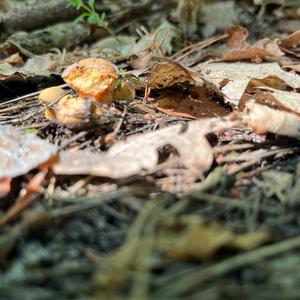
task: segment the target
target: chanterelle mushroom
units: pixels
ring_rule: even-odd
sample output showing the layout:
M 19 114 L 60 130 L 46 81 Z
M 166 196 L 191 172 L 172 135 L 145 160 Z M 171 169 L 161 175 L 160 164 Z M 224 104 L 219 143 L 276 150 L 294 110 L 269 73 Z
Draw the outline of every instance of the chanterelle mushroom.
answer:
M 55 86 L 54 87 L 50 87 L 42 90 L 39 95 L 38 98 L 40 101 L 48 105 L 52 104 L 56 102 L 61 99 L 65 94 L 66 96 L 66 91 L 59 87 Z
M 103 59 L 88 58 L 82 60 L 77 63 L 70 66 L 65 70 L 62 76 L 66 83 L 77 92 L 78 95 L 82 97 L 88 97 L 93 99 L 98 102 L 110 104 L 113 100 L 113 93 L 118 76 L 118 72 L 117 67 L 108 61 Z
M 103 107 L 98 107 L 95 102 L 91 99 L 87 99 L 80 97 L 74 97 L 70 95 L 67 95 L 61 99 L 58 103 L 55 109 L 55 115 L 57 120 L 61 123 L 71 128 L 76 129 L 83 129 L 88 127 L 92 124 L 108 110 Z

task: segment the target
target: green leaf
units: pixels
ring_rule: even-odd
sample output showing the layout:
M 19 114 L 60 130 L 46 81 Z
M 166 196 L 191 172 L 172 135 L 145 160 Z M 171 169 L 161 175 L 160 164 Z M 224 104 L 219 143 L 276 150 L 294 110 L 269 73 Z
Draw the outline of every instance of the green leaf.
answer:
M 35 128 L 29 128 L 25 129 L 25 132 L 31 134 L 35 134 L 37 131 L 37 129 Z
M 81 7 L 82 9 L 83 4 L 82 0 L 69 0 L 69 6 L 71 6 L 77 9 L 78 11 Z
M 89 14 L 87 13 L 82 13 L 80 16 L 75 19 L 75 22 L 80 22 L 84 20 L 85 18 L 89 16 Z
M 115 84 L 114 88 L 117 89 L 119 86 L 120 88 L 120 86 L 122 82 L 122 80 L 118 79 Z
M 99 16 L 96 14 L 91 14 L 93 15 L 89 15 L 87 19 L 88 23 L 91 24 L 98 24 L 99 22 Z
M 90 7 L 91 8 L 94 10 L 94 8 L 95 0 L 89 0 L 88 3 L 88 4 Z

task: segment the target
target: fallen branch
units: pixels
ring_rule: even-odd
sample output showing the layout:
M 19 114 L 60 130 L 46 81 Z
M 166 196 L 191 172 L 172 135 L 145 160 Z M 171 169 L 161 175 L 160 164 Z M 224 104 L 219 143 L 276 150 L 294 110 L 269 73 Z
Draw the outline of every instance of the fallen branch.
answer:
M 58 22 L 62 22 L 71 20 L 78 16 L 81 12 L 74 9 L 75 8 L 68 7 L 68 0 L 52 0 L 48 1 L 41 1 L 36 4 L 22 9 L 17 11 L 11 11 L 6 14 L 3 18 L 1 22 L 1 26 L 3 31 L 10 34 L 19 31 L 31 31 L 35 29 L 40 28 L 54 24 Z

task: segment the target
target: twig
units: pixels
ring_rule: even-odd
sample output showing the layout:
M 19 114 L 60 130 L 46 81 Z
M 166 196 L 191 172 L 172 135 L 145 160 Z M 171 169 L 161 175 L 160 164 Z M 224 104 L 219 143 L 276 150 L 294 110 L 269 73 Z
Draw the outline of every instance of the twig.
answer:
M 223 205 L 231 207 L 251 210 L 254 206 L 250 203 L 245 201 L 237 200 L 239 199 L 228 198 L 211 194 L 202 192 L 194 192 L 188 195 L 187 196 L 188 201 L 190 198 L 195 199 L 193 200 L 204 201 L 216 204 Z M 272 207 L 260 207 L 260 211 L 270 214 L 274 214 L 277 215 L 281 212 L 276 208 Z
M 36 91 L 38 92 L 35 92 L 21 96 L 4 102 L 0 103 L 0 107 L 3 106 L 7 105 L 8 104 L 19 101 L 19 100 L 23 100 L 27 98 L 38 96 L 40 93 L 40 91 Z M 56 86 L 62 88 L 67 87 L 67 84 L 63 84 L 58 86 Z

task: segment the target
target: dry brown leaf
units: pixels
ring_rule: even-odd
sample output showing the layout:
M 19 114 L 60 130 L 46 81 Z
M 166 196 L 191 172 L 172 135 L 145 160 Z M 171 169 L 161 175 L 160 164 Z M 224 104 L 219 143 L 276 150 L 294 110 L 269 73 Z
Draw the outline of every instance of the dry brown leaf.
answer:
M 168 61 L 156 64 L 151 71 L 148 82 L 148 88 L 157 91 L 158 95 L 155 100 L 156 100 L 157 109 L 169 115 L 190 118 L 197 118 L 223 116 L 230 112 L 226 109 L 218 102 L 217 97 L 218 91 L 216 92 L 214 86 L 202 79 L 201 75 L 195 73 L 176 62 Z M 183 84 L 186 89 L 181 89 Z
M 287 37 L 281 40 L 281 45 L 286 48 L 295 48 L 300 46 L 300 29 L 299 29 Z
M 147 86 L 151 89 L 161 89 L 181 84 L 192 84 L 195 82 L 189 71 L 179 63 L 169 60 L 164 62 L 158 63 L 154 66 L 150 72 L 150 77 L 149 75 Z
M 220 90 L 224 97 L 225 101 L 237 106 L 245 91 L 250 81 L 254 78 L 258 79 L 271 78 L 277 78 L 277 79 L 293 89 L 296 89 L 300 87 L 300 76 L 283 70 L 280 67 L 277 63 L 265 63 L 261 64 L 241 63 L 226 63 L 204 63 L 200 64 L 195 67 L 195 71 L 201 71 L 205 80 L 211 83 Z
M 265 90 L 261 89 L 257 89 L 256 92 L 251 96 L 258 102 L 269 106 L 278 110 L 280 110 L 296 114 L 300 116 L 300 94 L 298 93 L 279 90 L 277 90 L 269 88 Z
M 226 29 L 225 33 L 229 35 L 228 36 L 226 40 L 226 42 L 229 48 L 234 49 L 243 49 L 247 48 L 248 45 L 247 42 L 246 43 L 249 33 L 247 29 L 239 25 L 236 25 Z
M 297 57 L 300 57 L 300 30 L 298 30 L 287 37 L 281 40 L 280 47 L 281 45 L 282 50 L 283 50 L 287 53 L 293 55 Z
M 159 157 L 158 153 L 158 149 L 167 145 L 171 145 L 177 150 L 181 163 L 192 172 L 199 175 L 209 169 L 213 161 L 213 156 L 210 145 L 205 136 L 211 132 L 218 132 L 238 124 L 237 122 L 219 119 L 204 119 L 195 121 L 189 123 L 186 129 L 180 125 L 173 126 L 156 131 L 129 138 L 127 141 L 117 143 L 111 147 L 107 154 L 94 153 L 87 151 L 81 151 L 73 152 L 67 151 L 60 153 L 60 158 L 58 163 L 53 168 L 56 174 L 72 175 L 87 174 L 97 176 L 116 178 L 120 178 L 140 174 L 143 170 L 147 172 L 153 172 L 157 166 Z
M 222 103 L 212 95 L 208 95 L 205 87 L 196 87 L 192 90 L 190 95 L 186 95 L 186 92 L 174 90 L 174 89 L 167 91 L 163 93 L 156 99 L 157 103 L 157 109 L 162 112 L 169 115 L 182 117 L 194 119 L 199 118 L 218 117 L 228 115 L 231 110 L 225 107 L 223 103 Z
M 283 56 L 284 54 L 280 49 L 277 43 L 276 42 L 266 38 L 266 39 L 261 40 L 256 43 L 252 46 L 247 49 L 233 49 L 228 52 L 224 54 L 223 59 L 225 61 L 235 61 L 250 60 L 253 62 L 260 63 L 267 57 L 275 57 L 275 58 Z
M 32 134 L 26 134 L 22 131 L 10 126 L 0 126 L 0 132 L 1 139 L 0 142 L 0 154 L 1 158 L 0 163 L 0 178 L 11 178 L 26 174 L 29 171 L 39 166 L 47 161 L 52 157 L 56 155 L 57 147 L 41 139 Z

